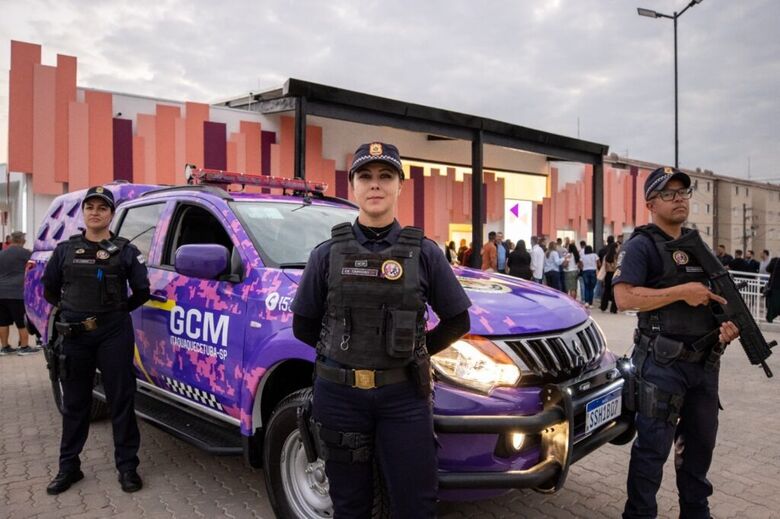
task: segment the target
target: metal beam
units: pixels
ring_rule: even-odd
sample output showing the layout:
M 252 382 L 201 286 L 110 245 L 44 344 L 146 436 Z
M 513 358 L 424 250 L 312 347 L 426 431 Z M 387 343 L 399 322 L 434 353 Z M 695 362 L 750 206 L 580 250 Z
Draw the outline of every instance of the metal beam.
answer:
M 483 226 L 482 222 L 483 202 L 483 132 L 478 130 L 473 133 L 472 148 L 472 185 L 471 194 L 472 198 L 471 202 L 472 218 L 472 252 L 470 260 L 470 266 L 477 268 L 481 268 L 481 255 L 480 253 L 483 240 Z
M 549 158 L 588 164 L 595 164 L 597 160 L 600 160 L 601 154 L 594 154 L 560 147 L 541 142 L 537 142 L 522 138 L 503 135 L 485 131 L 484 133 L 484 143 L 540 154 Z M 607 147 L 604 147 L 604 154 L 606 154 Z
M 592 222 L 594 241 L 594 250 L 598 251 L 603 246 L 604 240 L 603 236 L 604 232 L 604 212 L 603 208 L 604 200 L 604 175 L 603 160 L 599 160 L 593 167 L 593 180 L 592 184 L 593 188 L 592 199 Z
M 306 132 L 307 104 L 306 99 L 302 97 L 297 97 L 295 107 L 295 135 L 294 158 L 294 177 L 305 179 L 306 143 Z

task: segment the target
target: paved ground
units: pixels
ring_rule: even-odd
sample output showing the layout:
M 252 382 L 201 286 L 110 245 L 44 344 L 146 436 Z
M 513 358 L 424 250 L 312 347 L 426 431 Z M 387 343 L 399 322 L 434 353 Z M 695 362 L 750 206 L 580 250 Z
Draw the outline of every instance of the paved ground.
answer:
M 113 464 L 110 422 L 95 422 L 82 459 L 86 479 L 58 497 L 47 496 L 44 488 L 55 472 L 61 421 L 52 401 L 42 355 L 0 357 L 0 517 L 20 518 L 189 517 L 273 517 L 264 489 L 263 472 L 246 468 L 240 459 L 209 456 L 142 422 L 141 472 L 147 486 L 140 492 L 128 496 L 119 489 Z M 711 502 L 716 517 L 770 518 L 780 516 L 780 423 L 777 379 L 767 380 L 760 369 L 750 366 L 737 344 L 726 353 L 721 382 L 721 394 L 726 411 L 722 413 L 718 445 L 710 475 L 716 490 Z M 440 516 L 446 518 L 494 517 L 499 518 L 619 517 L 622 508 L 629 447 L 607 446 L 572 467 L 565 489 L 552 496 L 517 490 L 497 499 L 468 503 L 441 503 Z M 634 320 L 631 316 L 603 314 L 595 312 L 614 352 L 623 353 L 628 347 Z M 659 498 L 661 517 L 677 517 L 674 470 L 669 462 Z M 780 377 L 780 363 L 774 355 L 771 361 Z M 780 339 L 779 333 L 769 333 L 767 338 Z

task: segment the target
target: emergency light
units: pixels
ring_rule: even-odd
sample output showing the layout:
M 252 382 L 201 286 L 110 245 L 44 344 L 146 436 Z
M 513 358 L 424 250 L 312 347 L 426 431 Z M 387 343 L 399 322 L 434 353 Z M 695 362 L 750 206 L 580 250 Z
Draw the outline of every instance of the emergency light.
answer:
M 225 188 L 230 184 L 251 185 L 269 188 L 275 188 L 307 193 L 323 194 L 328 187 L 326 183 L 308 181 L 304 179 L 261 175 L 257 175 L 202 168 L 189 164 L 185 166 L 185 177 L 188 184 L 197 185 L 201 184 L 212 185 Z

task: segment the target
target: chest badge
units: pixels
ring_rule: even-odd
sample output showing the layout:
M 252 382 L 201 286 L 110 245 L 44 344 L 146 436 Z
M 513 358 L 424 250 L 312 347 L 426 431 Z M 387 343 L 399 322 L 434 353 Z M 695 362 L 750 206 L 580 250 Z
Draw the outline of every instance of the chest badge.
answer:
M 75 254 L 80 255 L 80 254 L 84 254 L 86 252 L 85 249 L 81 248 L 75 250 Z
M 354 266 L 357 268 L 364 268 L 368 267 L 368 260 L 356 260 Z
M 400 263 L 394 260 L 387 260 L 383 262 L 381 270 L 384 278 L 393 281 L 399 279 L 403 274 L 403 269 Z
M 96 252 L 96 257 L 101 260 L 105 260 L 109 258 L 110 254 L 106 251 L 104 250 L 100 250 Z
M 684 265 L 688 263 L 689 259 L 688 255 L 684 252 L 679 250 L 673 252 L 672 257 L 674 261 L 677 265 Z

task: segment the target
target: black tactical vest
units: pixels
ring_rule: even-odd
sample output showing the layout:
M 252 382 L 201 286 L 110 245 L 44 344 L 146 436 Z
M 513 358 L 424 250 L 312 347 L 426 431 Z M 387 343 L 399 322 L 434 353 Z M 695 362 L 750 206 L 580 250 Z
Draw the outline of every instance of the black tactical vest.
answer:
M 425 346 L 425 314 L 426 308 L 419 276 L 421 244 L 424 234 L 420 228 L 405 227 L 401 232 L 397 243 L 380 252 L 373 252 L 365 248 L 356 240 L 351 224 L 345 223 L 333 227 L 328 284 L 327 309 L 323 319 L 323 326 L 317 348 L 319 354 L 352 368 L 387 369 L 405 366 L 411 361 L 415 350 Z
M 720 326 L 710 305 L 689 306 L 685 301 L 677 301 L 658 309 L 645 312 L 638 312 L 638 325 L 640 330 L 649 335 L 661 334 L 693 336 L 702 337 Z M 674 248 L 675 241 L 671 240 L 653 223 L 635 229 L 632 237 L 637 234 L 644 234 L 652 239 L 663 261 L 663 274 L 659 281 L 648 288 L 666 288 L 690 282 L 699 282 L 707 284 L 709 278 L 695 258 L 686 253 Z M 696 230 L 686 230 L 684 231 L 697 233 L 697 239 L 701 240 Z
M 87 241 L 81 233 L 70 237 L 66 244 L 61 305 L 64 311 L 87 313 L 103 313 L 126 309 L 127 297 L 127 276 L 121 264 L 121 251 L 129 241 L 123 238 L 115 237 L 108 243 L 95 243 Z

